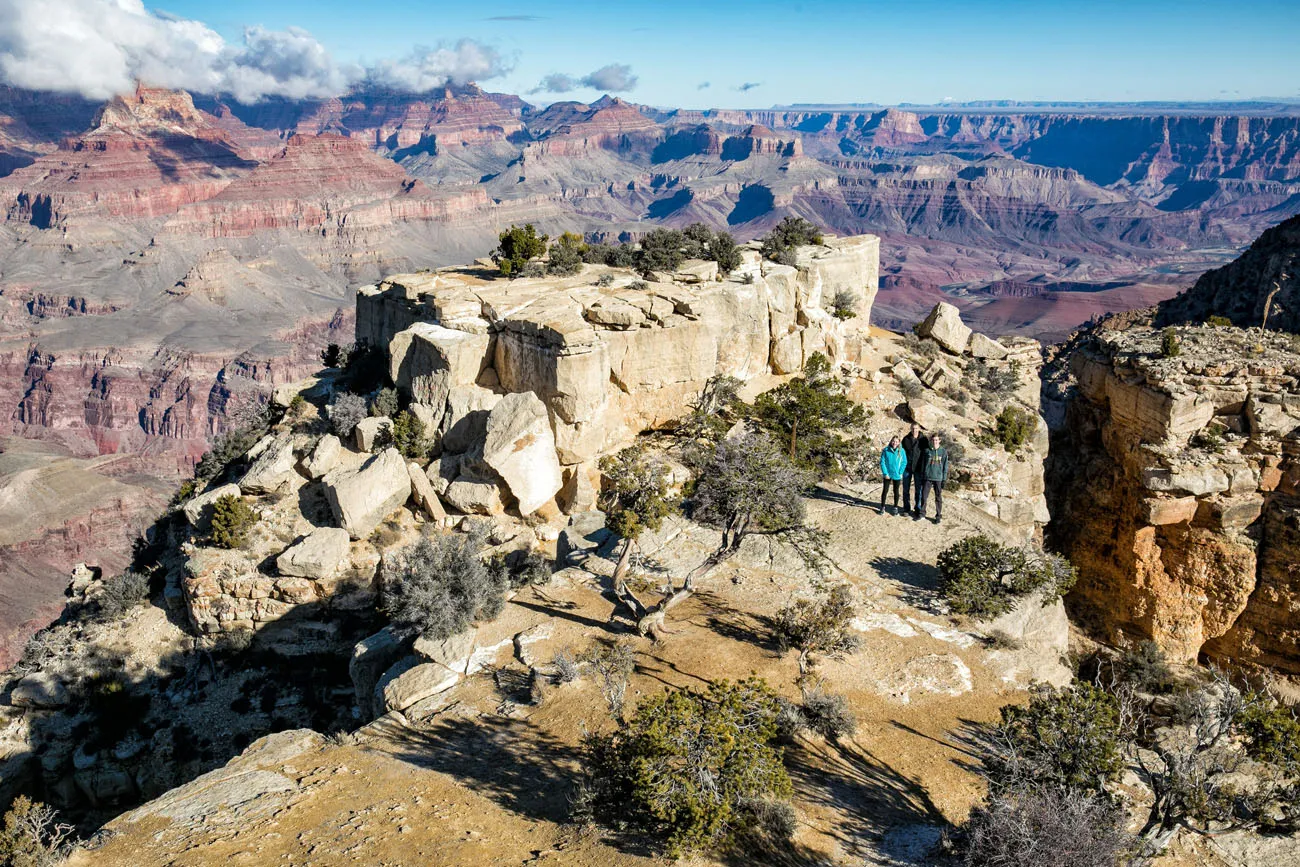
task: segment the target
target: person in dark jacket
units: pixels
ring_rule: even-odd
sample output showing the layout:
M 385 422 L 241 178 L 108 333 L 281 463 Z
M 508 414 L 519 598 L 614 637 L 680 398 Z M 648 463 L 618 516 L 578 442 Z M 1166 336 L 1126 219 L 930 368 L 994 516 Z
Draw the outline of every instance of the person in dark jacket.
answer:
M 884 482 L 882 490 L 880 511 L 882 515 L 886 513 L 886 496 L 892 485 L 893 497 L 893 511 L 897 515 L 899 507 L 899 486 L 907 467 L 907 457 L 898 437 L 893 436 L 881 454 L 880 465 Z
M 917 520 L 924 517 L 929 493 L 933 491 L 936 510 L 934 523 L 940 523 L 942 516 L 942 491 L 948 477 L 949 467 L 947 451 L 942 447 L 942 438 L 937 432 L 930 436 L 930 446 L 925 455 L 921 469 L 922 479 L 918 501 L 918 511 L 913 518 Z
M 910 431 L 903 439 L 901 444 L 907 457 L 907 464 L 902 477 L 903 500 L 904 510 L 916 514 L 913 505 L 913 494 L 915 494 L 915 501 L 919 507 L 923 475 L 920 470 L 929 442 L 918 424 L 913 421 Z

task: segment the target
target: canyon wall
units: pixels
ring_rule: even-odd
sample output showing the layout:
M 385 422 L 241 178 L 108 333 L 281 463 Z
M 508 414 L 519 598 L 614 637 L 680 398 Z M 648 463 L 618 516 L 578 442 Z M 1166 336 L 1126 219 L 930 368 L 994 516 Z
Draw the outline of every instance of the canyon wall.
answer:
M 1205 326 L 1176 328 L 1180 353 L 1163 352 L 1164 332 L 1139 324 L 1086 331 L 1059 355 L 1069 372 L 1059 369 L 1048 390 L 1066 399 L 1054 430 L 1048 476 L 1054 540 L 1080 569 L 1080 581 L 1068 601 L 1081 622 L 1106 640 L 1123 646 L 1152 638 L 1175 659 L 1223 661 L 1300 674 L 1300 577 L 1293 568 L 1300 550 L 1300 358 L 1292 335 Z

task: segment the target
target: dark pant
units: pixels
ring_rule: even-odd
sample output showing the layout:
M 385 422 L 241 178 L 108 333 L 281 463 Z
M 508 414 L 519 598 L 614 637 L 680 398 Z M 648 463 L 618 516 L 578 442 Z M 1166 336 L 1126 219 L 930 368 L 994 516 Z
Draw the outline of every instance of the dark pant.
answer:
M 913 493 L 915 488 L 915 500 L 919 504 L 920 499 L 921 477 L 915 474 L 910 470 L 905 470 L 902 479 L 903 505 L 905 511 L 912 511 Z
M 893 496 L 893 504 L 896 510 L 899 505 L 899 498 L 900 480 L 885 478 L 881 496 L 881 510 L 883 513 L 886 503 L 886 497 L 892 486 Z
M 933 491 L 935 503 L 935 519 L 941 519 L 942 513 L 942 495 L 943 485 L 942 481 L 925 480 L 920 483 L 918 494 L 918 503 L 917 510 L 920 515 L 924 516 L 927 506 L 929 492 Z

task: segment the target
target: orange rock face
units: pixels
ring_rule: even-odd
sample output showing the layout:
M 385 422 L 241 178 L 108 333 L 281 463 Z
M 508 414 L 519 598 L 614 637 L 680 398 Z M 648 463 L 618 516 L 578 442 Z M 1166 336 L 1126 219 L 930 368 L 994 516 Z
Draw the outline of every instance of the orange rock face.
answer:
M 1160 331 L 1137 326 L 1123 331 L 1094 330 L 1078 340 L 1070 358 L 1076 391 L 1054 436 L 1048 482 L 1056 540 L 1080 569 L 1080 581 L 1068 600 L 1082 621 L 1108 640 L 1121 644 L 1153 638 L 1175 659 L 1191 661 L 1202 657 L 1300 672 L 1300 497 L 1300 361 L 1285 336 L 1252 337 L 1235 330 L 1206 327 L 1179 329 L 1182 354 L 1163 358 Z

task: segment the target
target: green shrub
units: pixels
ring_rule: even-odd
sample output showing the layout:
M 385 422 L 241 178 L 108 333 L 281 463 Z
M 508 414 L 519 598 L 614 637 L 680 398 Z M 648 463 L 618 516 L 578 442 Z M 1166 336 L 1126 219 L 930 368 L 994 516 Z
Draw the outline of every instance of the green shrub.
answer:
M 522 227 L 512 226 L 499 234 L 499 244 L 492 254 L 492 258 L 497 264 L 501 274 L 512 279 L 524 275 L 525 268 L 533 260 L 543 255 L 547 250 L 548 235 L 539 235 L 531 223 Z
M 937 564 L 940 575 L 940 590 L 953 612 L 983 619 L 994 617 L 1011 609 L 1016 599 L 1042 587 L 1048 587 L 1054 595 L 1063 595 L 1072 587 L 1078 574 L 1065 558 L 1026 547 L 1017 548 L 1001 545 L 980 533 L 953 544 L 938 555 Z
M 965 829 L 965 864 L 969 867 L 1117 867 L 1145 862 L 1132 860 L 1137 850 L 1135 837 L 1126 831 L 1126 816 L 1123 807 L 1096 793 L 1038 787 L 1031 787 L 1018 792 L 1004 792 L 991 796 L 986 804 L 973 810 Z
M 1251 758 L 1290 769 L 1291 773 L 1300 773 L 1300 723 L 1293 712 L 1277 702 L 1252 693 L 1245 702 L 1245 708 L 1236 716 L 1235 725 L 1246 741 L 1247 751 Z
M 806 363 L 802 375 L 758 396 L 750 415 L 757 426 L 771 435 L 774 441 L 787 448 L 787 457 L 798 466 L 813 470 L 821 480 L 839 475 L 859 459 L 862 446 L 861 431 L 865 423 L 865 410 L 848 397 L 846 384 L 832 372 L 829 361 L 820 353 L 813 353 Z
M 1205 325 L 1216 327 L 1231 327 L 1233 324 L 1231 320 L 1223 315 L 1209 315 L 1205 321 Z
M 24 795 L 19 795 L 13 800 L 4 816 L 3 826 L 0 830 L 0 865 L 7 867 L 52 867 L 64 863 L 73 845 L 73 827 L 59 822 L 56 811 L 45 804 L 34 802 Z
M 129 570 L 104 581 L 96 599 L 97 613 L 102 619 L 109 620 L 119 619 L 135 607 L 147 601 L 150 593 L 149 581 L 147 577 L 136 572 Z
M 689 258 L 701 259 L 706 258 L 709 244 L 713 241 L 714 235 L 712 229 L 705 224 L 696 222 L 685 228 L 682 233 L 684 241 L 682 249 L 685 256 Z
M 213 505 L 213 514 L 211 524 L 211 541 L 216 546 L 229 549 L 239 548 L 246 540 L 248 531 L 257 521 L 257 514 L 241 496 L 226 495 L 217 499 Z
M 1075 789 L 1104 793 L 1106 783 L 1117 778 L 1124 766 L 1123 747 L 1126 733 L 1122 730 L 1118 703 L 1110 694 L 1086 682 L 1079 682 L 1065 688 L 1035 687 L 1028 705 L 1009 705 L 1002 708 L 1000 723 L 995 726 L 991 740 L 995 752 L 984 762 L 991 787 L 996 792 L 1023 790 L 1033 786 L 1062 789 Z
M 844 288 L 837 290 L 831 301 L 830 311 L 837 319 L 846 320 L 856 317 L 860 300 L 856 294 L 850 290 Z
M 1176 330 L 1172 326 L 1164 329 L 1162 333 L 1161 342 L 1161 356 L 1167 358 L 1172 358 L 1181 355 L 1182 350 L 1181 343 Z
M 351 437 L 357 424 L 367 417 L 368 410 L 365 399 L 358 395 L 345 392 L 334 395 L 334 399 L 327 407 L 327 416 L 332 430 L 339 437 L 345 440 Z
M 547 273 L 558 276 L 571 276 L 580 272 L 586 247 L 581 237 L 575 233 L 565 232 L 550 247 L 548 255 Z
M 598 498 L 599 508 L 606 514 L 606 527 L 613 533 L 623 539 L 635 542 L 643 532 L 657 530 L 665 519 L 676 511 L 679 501 L 672 493 L 667 474 L 662 462 L 648 453 L 644 446 L 634 445 L 599 460 L 599 467 L 602 477 L 602 489 Z
M 782 609 L 774 620 L 774 632 L 777 643 L 783 649 L 793 649 L 799 652 L 800 672 L 806 672 L 815 665 L 818 657 L 838 658 L 856 651 L 860 645 L 860 639 L 851 626 L 854 615 L 850 589 L 845 583 L 834 587 L 827 593 L 815 600 L 801 599 Z
M 997 416 L 995 426 L 995 435 L 1006 451 L 1014 453 L 1032 436 L 1036 429 L 1038 420 L 1035 415 L 1015 405 L 1006 405 Z
M 374 395 L 370 402 L 368 414 L 372 417 L 386 417 L 390 419 L 394 418 L 398 412 L 400 404 L 398 392 L 393 388 L 382 388 Z
M 795 251 L 799 246 L 822 244 L 824 239 L 820 230 L 811 223 L 801 217 L 787 216 L 762 239 L 761 254 L 766 258 L 791 265 L 795 263 Z
M 801 715 L 807 726 L 824 737 L 833 740 L 845 737 L 850 737 L 856 732 L 857 720 L 845 696 L 826 692 L 818 686 L 803 692 Z
M 1127 650 L 1120 657 L 1119 666 L 1126 680 L 1145 692 L 1160 694 L 1172 692 L 1178 682 L 1163 651 L 1156 642 L 1148 640 L 1140 643 L 1135 647 Z
M 213 443 L 211 449 L 202 456 L 195 469 L 195 478 L 201 486 L 223 475 L 228 468 L 241 461 L 244 456 L 270 429 L 271 419 L 266 407 L 258 407 L 247 418 L 219 437 Z
M 381 588 L 380 608 L 399 633 L 441 640 L 456 635 L 474 623 L 494 619 L 504 607 L 504 596 L 509 586 L 509 574 L 505 569 L 491 567 L 482 560 L 483 540 L 474 534 L 440 534 L 420 541 L 392 556 L 385 557 L 379 573 Z
M 421 461 L 427 458 L 433 446 L 432 441 L 426 436 L 423 422 L 411 410 L 402 410 L 393 417 L 390 433 L 393 444 L 403 456 L 411 460 Z
M 686 258 L 682 250 L 686 239 L 681 231 L 669 229 L 654 229 L 641 240 L 640 247 L 636 257 L 636 268 L 648 281 L 657 272 L 675 272 Z
M 588 736 L 587 794 L 599 814 L 632 822 L 665 840 L 668 852 L 674 857 L 691 851 L 730 852 L 743 845 L 750 827 L 793 829 L 789 822 L 756 822 L 756 807 L 762 803 L 787 800 L 793 791 L 780 748 L 773 744 L 780 705 L 776 696 L 761 680 L 749 679 L 734 683 L 723 681 L 710 684 L 706 690 L 676 689 L 644 700 L 631 719 L 610 735 Z
M 721 231 L 716 233 L 709 243 L 704 258 L 711 259 L 718 263 L 719 272 L 724 275 L 729 274 L 742 264 L 741 252 L 734 239 L 729 233 Z

